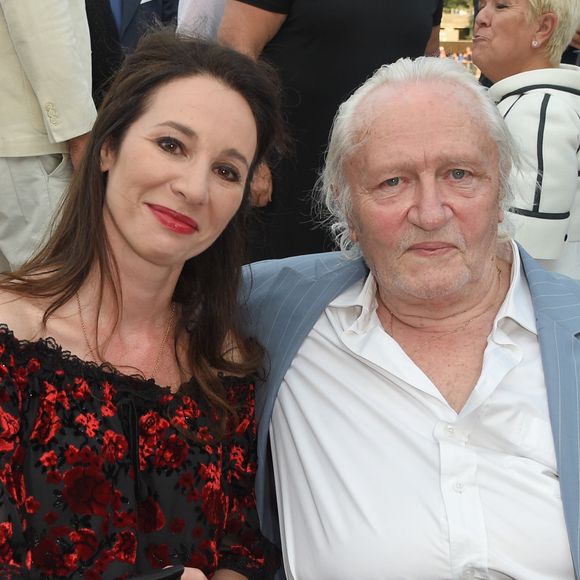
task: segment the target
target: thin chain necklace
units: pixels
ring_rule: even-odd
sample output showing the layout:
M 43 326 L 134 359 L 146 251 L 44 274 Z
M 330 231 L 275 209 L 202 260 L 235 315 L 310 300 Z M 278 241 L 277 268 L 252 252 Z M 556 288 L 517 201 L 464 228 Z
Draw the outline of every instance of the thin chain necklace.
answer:
M 175 304 L 172 302 L 171 307 L 170 314 L 154 364 L 151 372 L 144 375 L 155 379 L 156 374 L 157 374 L 170 332 L 174 324 L 175 316 Z M 75 294 L 79 318 L 82 331 L 86 346 L 91 357 L 97 363 L 100 359 L 95 352 L 89 340 L 85 321 L 83 315 L 79 296 L 77 291 Z

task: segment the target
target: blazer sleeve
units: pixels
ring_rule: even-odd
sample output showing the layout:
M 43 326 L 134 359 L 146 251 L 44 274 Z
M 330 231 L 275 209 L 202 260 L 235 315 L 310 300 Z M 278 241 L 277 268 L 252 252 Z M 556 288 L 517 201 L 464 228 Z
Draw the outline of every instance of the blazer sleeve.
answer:
M 539 259 L 555 259 L 560 256 L 570 224 L 570 215 L 576 194 L 578 178 L 577 152 L 580 141 L 580 125 L 576 113 L 564 99 L 555 94 L 534 91 L 519 96 L 509 106 L 504 115 L 507 124 L 519 147 L 522 163 L 522 167 L 512 173 L 512 184 L 514 197 L 509 220 L 514 224 L 514 236 L 533 257 Z
M 41 110 L 49 141 L 53 143 L 60 143 L 83 134 L 91 130 L 96 114 L 91 91 L 90 38 L 83 0 L 72 1 L 62 0 L 0 0 L 0 4 L 6 21 L 11 40 L 25 75 L 31 85 Z

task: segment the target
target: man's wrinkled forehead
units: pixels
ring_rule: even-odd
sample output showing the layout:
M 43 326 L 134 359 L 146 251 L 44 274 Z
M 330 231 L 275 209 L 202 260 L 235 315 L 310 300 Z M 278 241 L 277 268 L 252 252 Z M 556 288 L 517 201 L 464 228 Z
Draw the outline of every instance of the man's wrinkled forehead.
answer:
M 444 82 L 436 79 L 417 81 L 406 81 L 394 82 L 377 87 L 364 97 L 354 110 L 352 117 L 352 124 L 353 146 L 361 145 L 370 134 L 378 118 L 385 115 L 396 117 L 400 115 L 407 116 L 414 113 L 425 116 L 428 124 L 430 104 L 442 102 L 453 109 L 466 115 L 469 125 L 483 129 L 487 135 L 491 137 L 489 129 L 485 124 L 486 117 L 479 100 L 467 88 L 455 83 Z

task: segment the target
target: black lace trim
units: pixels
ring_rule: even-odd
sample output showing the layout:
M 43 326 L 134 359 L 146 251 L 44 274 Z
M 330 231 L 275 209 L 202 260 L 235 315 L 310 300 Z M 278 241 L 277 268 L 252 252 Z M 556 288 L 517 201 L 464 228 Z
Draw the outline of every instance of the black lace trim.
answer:
M 10 353 L 14 354 L 18 366 L 24 366 L 32 358 L 38 358 L 41 364 L 42 373 L 48 373 L 53 376 L 56 370 L 63 370 L 66 376 L 82 377 L 92 387 L 105 381 L 111 384 L 118 393 L 127 393 L 149 401 L 156 401 L 162 396 L 171 394 L 171 388 L 157 384 L 153 378 L 146 379 L 140 374 L 124 374 L 108 363 L 97 363 L 93 361 L 85 361 L 69 351 L 63 349 L 53 337 L 42 338 L 32 341 L 18 339 L 6 324 L 0 322 L 0 345 L 4 345 Z M 219 373 L 220 380 L 225 387 L 245 386 L 256 381 L 256 375 L 252 374 L 241 377 Z M 180 386 L 178 391 L 191 392 L 199 388 L 198 382 L 192 377 Z

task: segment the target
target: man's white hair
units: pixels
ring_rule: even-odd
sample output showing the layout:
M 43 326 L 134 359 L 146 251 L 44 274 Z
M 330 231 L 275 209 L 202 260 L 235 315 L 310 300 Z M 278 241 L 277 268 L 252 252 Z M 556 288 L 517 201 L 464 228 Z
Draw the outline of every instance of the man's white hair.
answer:
M 408 58 L 400 59 L 392 64 L 382 66 L 340 106 L 333 122 L 324 165 L 316 186 L 319 208 L 325 224 L 329 227 L 337 245 L 348 256 L 358 256 L 360 251 L 357 244 L 351 239 L 349 225 L 351 206 L 351 187 L 346 178 L 345 163 L 363 141 L 364 135 L 371 127 L 372 119 L 362 114 L 362 106 L 368 95 L 377 89 L 386 86 L 403 89 L 410 85 L 427 87 L 434 84 L 447 87 L 451 96 L 462 88 L 472 97 L 470 106 L 472 114 L 486 127 L 492 140 L 497 144 L 499 161 L 499 195 L 505 210 L 512 198 L 509 178 L 512 167 L 519 166 L 517 149 L 508 129 L 496 106 L 486 93 L 486 89 L 461 65 L 451 60 L 434 57 L 421 57 L 414 60 Z

